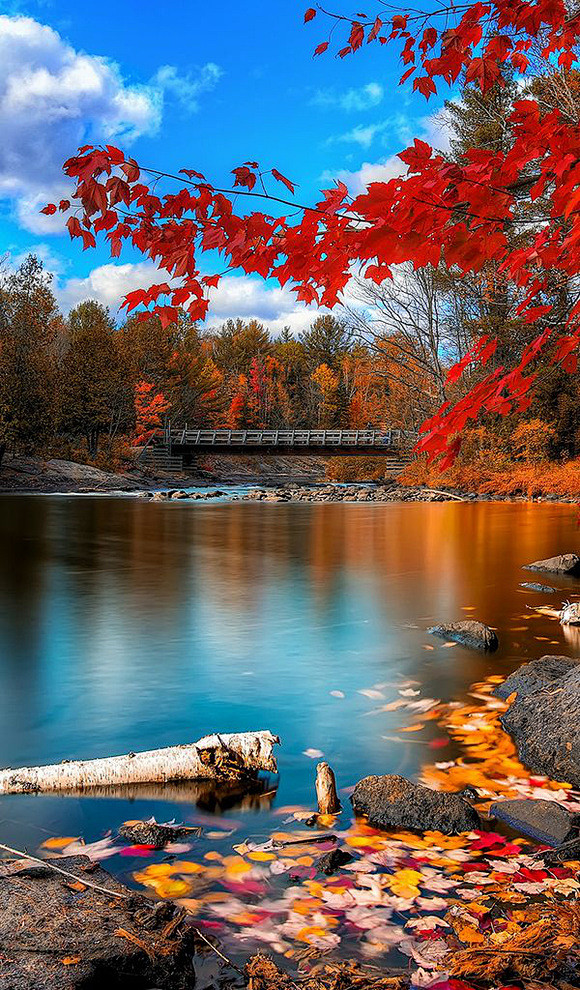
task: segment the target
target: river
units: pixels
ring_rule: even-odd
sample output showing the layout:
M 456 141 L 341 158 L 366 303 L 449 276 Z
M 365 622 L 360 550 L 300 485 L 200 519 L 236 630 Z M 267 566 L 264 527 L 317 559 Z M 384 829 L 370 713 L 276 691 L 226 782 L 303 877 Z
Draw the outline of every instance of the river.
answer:
M 446 701 L 465 698 L 469 685 L 491 673 L 507 673 L 521 661 L 547 653 L 577 655 L 577 645 L 553 619 L 531 612 L 527 605 L 561 602 L 579 587 L 571 578 L 549 581 L 560 589 L 554 596 L 526 591 L 519 584 L 539 577 L 521 569 L 526 562 L 578 548 L 577 509 L 569 505 L 513 503 L 358 504 L 152 503 L 133 498 L 6 496 L 0 500 L 0 748 L 3 767 L 120 753 L 192 741 L 211 731 L 270 729 L 281 737 L 278 790 L 271 781 L 266 796 L 242 803 L 205 794 L 87 797 L 22 796 L 1 798 L 0 840 L 33 850 L 50 836 L 79 836 L 92 843 L 127 819 L 148 818 L 202 821 L 206 830 L 236 828 L 238 836 L 266 834 L 283 809 L 313 804 L 313 780 L 319 752 L 335 769 L 341 789 L 368 773 L 396 772 L 413 777 L 433 755 L 434 725 L 405 737 L 408 712 L 377 710 L 406 690 Z M 498 629 L 500 648 L 491 657 L 444 643 L 425 631 L 434 622 L 474 616 Z M 134 862 L 117 856 L 106 865 L 130 879 Z

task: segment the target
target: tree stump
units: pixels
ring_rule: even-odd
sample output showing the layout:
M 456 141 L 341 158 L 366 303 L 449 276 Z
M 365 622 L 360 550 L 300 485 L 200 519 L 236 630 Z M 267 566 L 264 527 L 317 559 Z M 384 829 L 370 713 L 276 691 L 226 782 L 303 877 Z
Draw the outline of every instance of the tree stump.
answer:
M 318 806 L 318 810 L 320 814 L 335 814 L 341 811 L 341 805 L 338 797 L 334 772 L 326 762 L 322 762 L 317 765 L 316 784 L 316 790 Z

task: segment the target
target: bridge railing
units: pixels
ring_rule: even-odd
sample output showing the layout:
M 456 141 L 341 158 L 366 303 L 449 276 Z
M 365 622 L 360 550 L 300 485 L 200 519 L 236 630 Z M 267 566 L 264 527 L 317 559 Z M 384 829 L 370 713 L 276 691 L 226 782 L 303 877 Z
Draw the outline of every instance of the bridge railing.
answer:
M 167 445 L 217 447 L 222 446 L 233 447 L 237 446 L 292 447 L 302 446 L 307 447 L 374 447 L 379 448 L 410 445 L 416 441 L 417 434 L 397 429 L 383 431 L 375 430 L 264 430 L 194 429 L 186 427 L 176 428 L 169 424 L 164 431 L 164 441 Z

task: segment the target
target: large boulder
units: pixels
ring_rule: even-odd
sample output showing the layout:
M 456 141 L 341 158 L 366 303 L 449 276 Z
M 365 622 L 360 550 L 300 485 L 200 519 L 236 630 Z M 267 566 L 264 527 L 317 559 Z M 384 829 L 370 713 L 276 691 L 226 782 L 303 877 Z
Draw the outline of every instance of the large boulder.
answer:
M 26 860 L 8 860 L 0 862 L 0 943 L 2 947 L 0 966 L 0 987 L 4 990 L 101 990 L 105 988 L 156 988 L 170 990 L 185 990 L 194 986 L 193 955 L 195 951 L 195 932 L 187 925 L 186 914 L 170 901 L 156 903 L 126 887 L 101 867 L 84 857 L 58 858 L 58 867 L 74 875 L 68 878 L 44 865 Z M 104 888 L 109 894 L 94 889 L 91 884 Z
M 423 785 L 413 783 L 401 776 L 389 774 L 380 776 L 368 776 L 357 783 L 351 798 L 355 815 L 366 816 L 369 825 L 382 830 L 409 829 L 420 831 L 434 830 L 449 834 L 456 834 L 479 827 L 481 823 L 478 813 L 460 794 L 435 791 Z
M 495 651 L 499 644 L 496 632 L 483 623 L 475 620 L 464 620 L 456 622 L 440 624 L 429 629 L 429 633 L 454 641 L 471 648 L 487 651 Z
M 580 736 L 577 731 L 580 720 L 580 663 L 576 663 L 568 672 L 548 683 L 544 688 L 528 693 L 522 691 L 518 693 L 515 700 L 501 717 L 502 726 L 514 738 L 520 760 L 534 772 L 546 775 L 557 781 L 565 781 L 580 788 Z
M 575 553 L 565 553 L 546 559 L 536 561 L 524 566 L 524 569 L 571 575 L 575 576 L 580 575 L 580 557 Z
M 516 691 L 519 698 L 532 694 L 554 683 L 578 666 L 578 661 L 562 656 L 547 655 L 525 664 L 514 671 L 495 689 L 494 694 L 498 697 L 505 700 Z
M 505 823 L 517 831 L 529 836 L 540 843 L 556 847 L 567 841 L 577 834 L 574 828 L 575 818 L 567 809 L 554 801 L 526 799 L 501 800 L 492 804 L 490 808 L 490 815 Z

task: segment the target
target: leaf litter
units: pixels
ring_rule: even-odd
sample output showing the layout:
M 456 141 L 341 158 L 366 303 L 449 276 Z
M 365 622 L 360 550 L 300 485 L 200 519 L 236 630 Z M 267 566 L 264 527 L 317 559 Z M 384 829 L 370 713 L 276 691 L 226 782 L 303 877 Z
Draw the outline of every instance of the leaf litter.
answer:
M 319 816 L 311 809 L 293 806 L 276 811 L 286 816 L 281 828 L 268 835 L 231 842 L 238 822 L 210 837 L 223 846 L 205 851 L 193 842 L 160 861 L 158 850 L 144 845 L 142 854 L 155 860 L 132 872 L 132 880 L 155 897 L 176 900 L 191 916 L 199 930 L 237 956 L 263 950 L 274 955 L 268 984 L 262 955 L 251 956 L 246 975 L 253 990 L 274 990 L 287 984 L 289 979 L 274 960 L 300 971 L 300 985 L 313 990 L 409 986 L 448 990 L 509 986 L 536 990 L 549 977 L 550 985 L 566 990 L 576 982 L 580 933 L 580 861 L 548 865 L 533 856 L 538 847 L 529 840 L 483 829 L 454 837 L 438 833 L 382 832 L 343 816 Z M 495 799 L 522 797 L 559 801 L 572 813 L 580 812 L 580 794 L 564 783 L 529 774 L 519 761 L 513 744 L 498 721 L 507 704 L 491 694 L 502 677 L 492 676 L 472 686 L 468 702 L 443 703 L 433 698 L 418 711 L 414 694 L 397 701 L 395 710 L 405 706 L 412 720 L 401 731 L 416 732 L 435 722 L 440 734 L 424 743 L 435 749 L 452 741 L 459 746 L 459 757 L 424 765 L 420 780 L 432 788 L 458 791 L 470 785 L 479 794 L 478 809 L 483 816 Z M 108 836 L 88 845 L 76 838 L 48 839 L 42 847 L 45 856 L 66 856 L 80 852 L 96 860 L 122 853 L 139 856 L 138 846 L 120 846 L 123 837 Z M 328 876 L 316 867 L 320 858 L 336 848 L 349 853 L 352 859 Z M 404 980 L 384 975 L 393 971 L 409 974 Z

